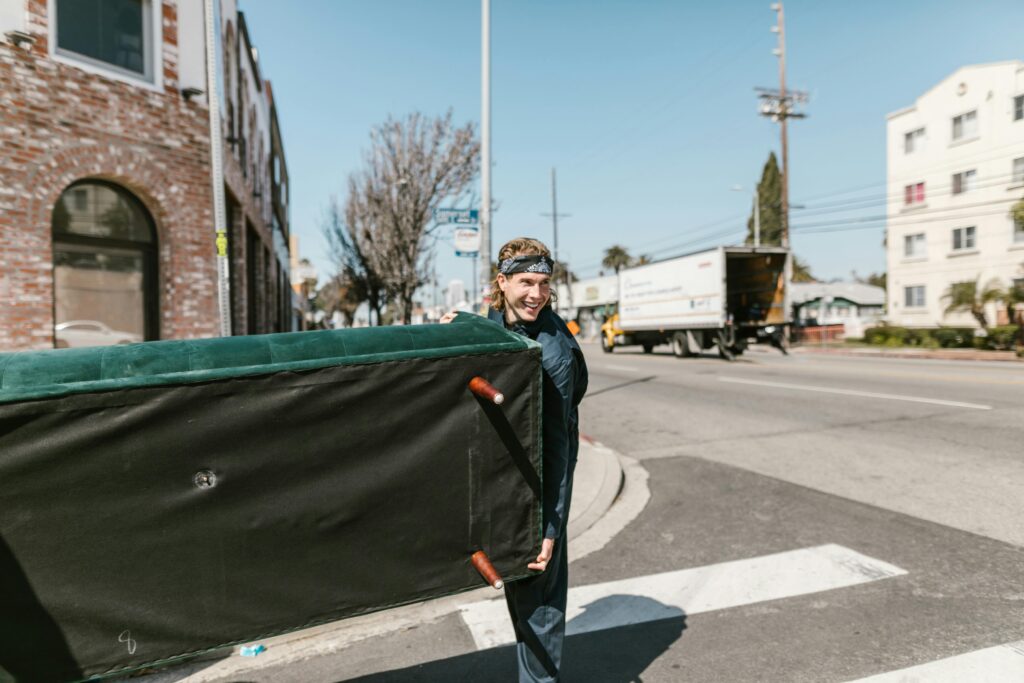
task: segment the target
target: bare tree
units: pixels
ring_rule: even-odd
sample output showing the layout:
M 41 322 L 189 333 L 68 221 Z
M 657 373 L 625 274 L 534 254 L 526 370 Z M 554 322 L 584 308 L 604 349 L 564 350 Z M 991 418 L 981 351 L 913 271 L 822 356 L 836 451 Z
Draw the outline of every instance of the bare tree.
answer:
M 340 206 L 337 197 L 331 197 L 322 228 L 337 269 L 335 280 L 344 284 L 350 299 L 354 299 L 357 305 L 365 301 L 370 309 L 371 322 L 379 325 L 381 320 L 381 309 L 386 300 L 386 289 L 383 277 L 377 269 L 376 259 L 372 258 L 375 248 L 374 236 L 375 224 L 368 219 L 368 212 L 360 194 L 354 186 L 354 178 L 349 178 L 349 194 L 344 206 Z
M 433 211 L 443 201 L 457 203 L 465 197 L 479 170 L 479 146 L 472 123 L 456 129 L 450 111 L 442 117 L 429 119 L 416 112 L 401 120 L 390 118 L 371 132 L 371 147 L 363 156 L 363 168 L 349 177 L 345 216 L 346 227 L 357 226 L 352 246 L 361 251 L 364 271 L 378 275 L 391 301 L 396 305 L 397 318 L 406 324 L 411 321 L 414 293 L 428 278 L 437 225 L 432 222 Z

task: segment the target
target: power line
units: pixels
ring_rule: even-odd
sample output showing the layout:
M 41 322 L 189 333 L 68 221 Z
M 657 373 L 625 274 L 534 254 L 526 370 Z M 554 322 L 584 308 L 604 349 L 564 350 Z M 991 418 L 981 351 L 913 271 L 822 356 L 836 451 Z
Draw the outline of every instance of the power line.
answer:
M 924 221 L 918 220 L 917 216 L 927 216 L 939 213 L 947 213 L 967 210 L 999 204 L 1004 204 L 1019 201 L 1014 197 L 975 203 L 954 207 L 937 207 L 933 209 L 922 209 L 916 210 L 911 214 L 905 214 L 895 217 L 891 217 L 885 214 L 874 216 L 854 217 L 816 223 L 801 224 L 793 227 L 805 228 L 812 227 L 819 227 L 884 220 L 896 225 L 911 224 Z M 965 214 L 964 218 L 970 218 L 973 214 Z M 953 216 L 949 218 L 959 218 L 959 216 Z
M 845 206 L 839 203 L 817 207 L 812 206 L 800 212 L 801 217 L 813 215 L 823 215 L 833 213 L 840 213 L 878 206 L 885 206 L 892 201 L 900 198 L 904 193 L 905 189 L 887 196 L 879 196 L 875 198 L 860 198 L 856 200 L 850 200 L 850 204 Z M 994 176 L 986 177 L 984 182 L 976 181 L 969 184 L 967 189 L 957 194 L 967 194 L 978 190 L 1008 184 L 1015 176 L 1013 172 Z M 952 182 L 926 185 L 926 190 L 931 193 L 952 189 L 957 184 Z
M 933 174 L 938 171 L 948 171 L 958 167 L 963 168 L 972 164 L 980 164 L 995 160 L 1009 158 L 1015 151 L 1024 156 L 1024 145 L 1018 151 L 1014 145 L 1001 148 L 997 153 L 990 156 L 978 159 L 977 155 L 986 154 L 992 150 L 983 150 L 973 154 L 961 157 L 956 160 L 928 168 L 926 173 Z M 908 174 L 891 181 L 881 181 L 827 192 L 802 198 L 801 203 L 808 204 L 819 199 L 826 199 L 873 188 L 887 188 L 891 183 L 896 189 L 906 184 L 908 179 L 920 180 L 921 174 L 912 175 Z M 881 192 L 888 193 L 888 189 L 882 189 Z M 902 189 L 897 189 L 893 191 L 897 193 Z

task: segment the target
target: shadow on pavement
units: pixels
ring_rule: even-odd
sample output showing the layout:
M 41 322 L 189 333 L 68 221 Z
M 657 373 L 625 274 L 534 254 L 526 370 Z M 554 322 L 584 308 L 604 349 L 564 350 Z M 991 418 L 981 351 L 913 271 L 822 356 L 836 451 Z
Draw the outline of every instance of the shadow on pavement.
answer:
M 655 375 L 628 381 L 587 393 L 583 398 L 584 402 L 588 398 L 604 393 L 640 383 L 644 383 L 658 378 Z
M 686 628 L 686 615 L 680 610 L 648 598 L 628 595 L 614 595 L 601 598 L 587 605 L 583 613 L 570 622 L 569 629 L 596 627 L 609 617 L 625 620 L 655 620 L 568 636 L 563 654 L 562 680 L 567 683 L 625 683 L 642 680 L 641 674 L 679 639 Z M 405 668 L 344 680 L 361 683 L 432 683 L 436 681 L 516 681 L 517 677 L 515 650 L 511 645 L 452 657 Z

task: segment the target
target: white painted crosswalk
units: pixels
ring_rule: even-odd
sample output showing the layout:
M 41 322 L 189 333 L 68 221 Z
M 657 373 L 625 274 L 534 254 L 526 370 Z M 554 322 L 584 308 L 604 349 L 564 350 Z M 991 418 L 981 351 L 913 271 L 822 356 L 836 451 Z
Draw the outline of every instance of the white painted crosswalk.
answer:
M 1024 680 L 1024 641 L 1018 641 L 955 656 L 920 665 L 860 679 L 854 683 L 973 683 L 978 682 L 1005 683 L 1019 683 Z
M 568 592 L 567 635 L 578 634 L 819 592 L 862 584 L 907 574 L 906 570 L 839 545 L 830 544 L 758 557 L 573 588 Z M 466 604 L 460 607 L 461 616 L 479 650 L 514 643 L 514 635 L 503 598 Z

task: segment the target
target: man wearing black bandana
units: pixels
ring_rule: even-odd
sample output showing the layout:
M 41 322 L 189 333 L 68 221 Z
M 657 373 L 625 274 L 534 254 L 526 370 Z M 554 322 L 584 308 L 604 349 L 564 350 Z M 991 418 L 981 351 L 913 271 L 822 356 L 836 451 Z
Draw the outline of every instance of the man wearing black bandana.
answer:
M 568 564 L 566 534 L 574 470 L 578 453 L 579 435 L 578 406 L 587 388 L 588 373 L 581 349 L 565 323 L 551 308 L 551 283 L 553 264 L 548 250 L 539 240 L 520 238 L 507 243 L 499 250 L 498 273 L 493 282 L 488 318 L 510 330 L 539 342 L 542 347 L 543 386 L 543 530 L 542 551 L 528 569 L 543 572 L 526 579 L 505 584 L 506 597 L 516 636 L 520 683 L 559 681 L 568 584 Z M 442 322 L 453 319 L 450 313 Z

